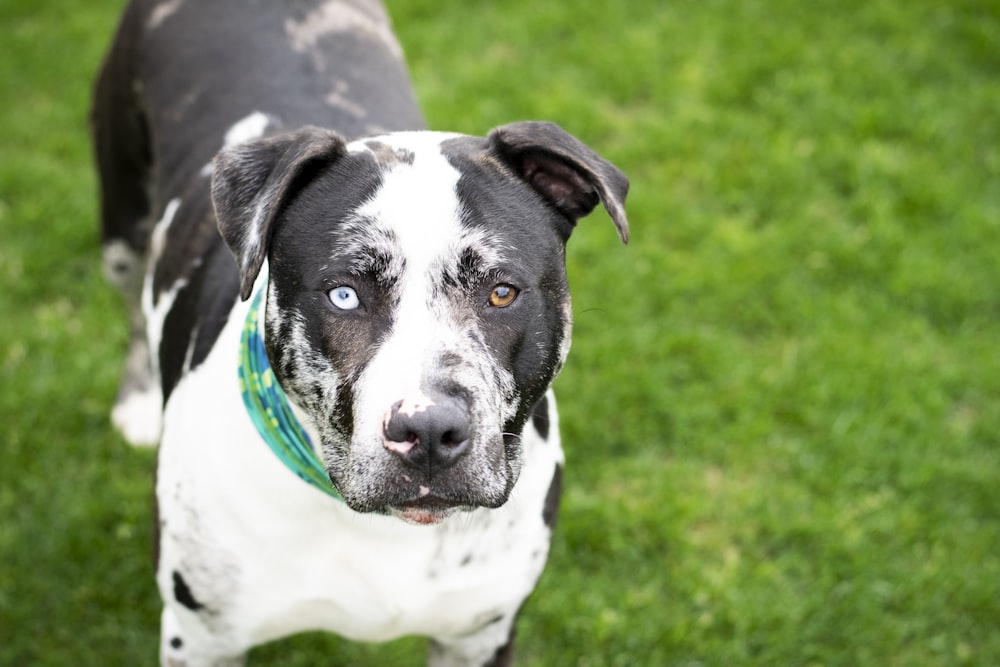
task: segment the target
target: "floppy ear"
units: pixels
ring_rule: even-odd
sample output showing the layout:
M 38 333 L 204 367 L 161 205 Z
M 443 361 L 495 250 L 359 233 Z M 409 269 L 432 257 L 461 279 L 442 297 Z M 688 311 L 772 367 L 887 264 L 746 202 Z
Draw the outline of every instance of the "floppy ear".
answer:
M 621 171 L 576 138 L 551 122 L 523 121 L 495 128 L 488 136 L 489 145 L 504 158 L 522 178 L 574 223 L 591 212 L 600 200 L 613 221 L 623 244 L 628 242 L 629 234 L 624 205 L 629 185 L 627 178 Z
M 345 140 L 334 132 L 314 127 L 306 127 L 299 130 L 238 144 L 224 149 L 215 156 L 211 190 L 219 231 L 235 257 L 239 268 L 241 299 L 250 298 L 254 282 L 266 257 L 276 219 L 292 194 L 315 169 L 346 155 Z

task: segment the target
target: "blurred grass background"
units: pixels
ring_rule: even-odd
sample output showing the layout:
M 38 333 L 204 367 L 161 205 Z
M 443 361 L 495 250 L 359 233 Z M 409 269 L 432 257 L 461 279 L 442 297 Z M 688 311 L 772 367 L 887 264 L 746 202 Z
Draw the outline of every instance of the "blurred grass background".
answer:
M 997 665 L 1000 657 L 1000 4 L 991 0 L 816 0 L 715 0 L 467 3 L 457 0 L 391 0 L 389 4 L 431 126 L 476 133 L 522 117 L 554 119 L 623 168 L 633 180 L 628 204 L 634 242 L 623 249 L 603 212 L 582 223 L 570 243 L 569 266 L 577 316 L 574 352 L 558 384 L 568 468 L 563 510 L 549 566 L 520 623 L 519 664 L 532 666 L 733 665 Z M 85 125 L 90 87 L 122 3 L 0 0 L 0 513 L 0 665 L 134 665 L 155 663 L 159 606 L 150 561 L 152 453 L 128 449 L 107 422 L 127 339 L 123 306 L 100 276 L 94 180 Z M 317 633 L 255 650 L 251 665 L 418 665 L 424 656 L 418 639 L 367 648 Z

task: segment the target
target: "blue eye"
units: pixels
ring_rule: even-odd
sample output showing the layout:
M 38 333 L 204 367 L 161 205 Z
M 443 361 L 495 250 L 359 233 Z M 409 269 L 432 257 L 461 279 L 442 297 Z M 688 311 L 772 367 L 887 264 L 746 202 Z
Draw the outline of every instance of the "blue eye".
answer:
M 348 286 L 339 286 L 332 289 L 328 292 L 328 297 L 331 303 L 337 308 L 343 310 L 353 310 L 358 308 L 360 304 L 359 298 L 354 289 Z

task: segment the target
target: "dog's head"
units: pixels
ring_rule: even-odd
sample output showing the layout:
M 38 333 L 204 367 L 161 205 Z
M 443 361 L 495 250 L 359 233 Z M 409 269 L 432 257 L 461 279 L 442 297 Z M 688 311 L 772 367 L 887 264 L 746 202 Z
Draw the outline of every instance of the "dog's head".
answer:
M 563 249 L 576 222 L 602 201 L 624 242 L 628 234 L 623 205 L 629 183 L 619 170 L 552 123 L 524 122 L 496 128 L 485 138 L 424 132 L 392 134 L 348 143 L 329 131 L 308 128 L 229 147 L 215 159 L 213 197 L 220 231 L 239 265 L 242 298 L 247 300 L 266 258 L 269 272 L 264 338 L 276 377 L 294 402 L 310 416 L 321 439 L 323 461 L 331 479 L 349 506 L 361 512 L 384 511 L 415 522 L 435 522 L 454 508 L 495 507 L 505 503 L 521 469 L 520 435 L 532 410 L 560 369 L 570 345 L 571 316 Z

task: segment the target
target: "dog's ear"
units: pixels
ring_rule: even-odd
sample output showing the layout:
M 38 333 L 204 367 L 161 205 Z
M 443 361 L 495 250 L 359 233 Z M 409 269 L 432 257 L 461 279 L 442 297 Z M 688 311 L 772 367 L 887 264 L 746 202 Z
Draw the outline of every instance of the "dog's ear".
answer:
M 346 155 L 345 140 L 335 133 L 315 127 L 306 127 L 299 130 L 238 144 L 225 148 L 215 157 L 211 190 L 219 231 L 236 258 L 239 268 L 241 298 L 245 300 L 250 297 L 254 283 L 267 254 L 276 219 L 292 194 L 320 167 Z
M 627 178 L 621 171 L 576 138 L 552 122 L 524 121 L 497 127 L 488 136 L 490 147 L 502 156 L 522 178 L 574 223 L 591 212 L 600 200 L 608 212 L 623 243 L 628 243 L 629 233 L 624 204 L 629 185 Z

